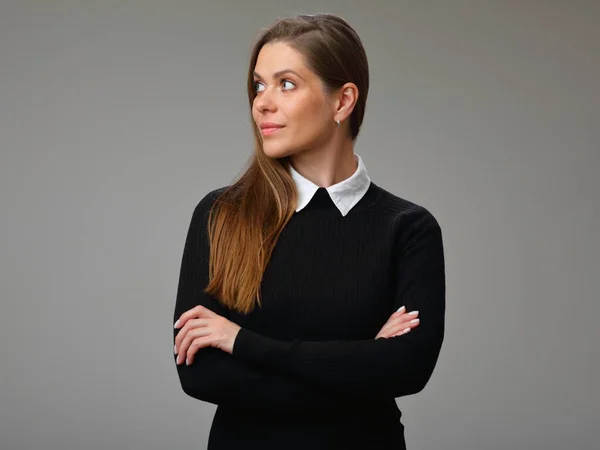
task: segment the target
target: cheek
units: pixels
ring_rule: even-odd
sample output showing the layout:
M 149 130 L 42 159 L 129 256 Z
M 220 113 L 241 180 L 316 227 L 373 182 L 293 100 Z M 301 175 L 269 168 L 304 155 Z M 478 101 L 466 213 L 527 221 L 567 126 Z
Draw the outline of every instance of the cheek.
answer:
M 311 134 L 318 133 L 320 129 L 322 129 L 327 120 L 328 114 L 327 110 L 322 102 L 309 99 L 299 103 L 288 110 L 288 117 L 293 120 L 296 126 L 295 132 Z

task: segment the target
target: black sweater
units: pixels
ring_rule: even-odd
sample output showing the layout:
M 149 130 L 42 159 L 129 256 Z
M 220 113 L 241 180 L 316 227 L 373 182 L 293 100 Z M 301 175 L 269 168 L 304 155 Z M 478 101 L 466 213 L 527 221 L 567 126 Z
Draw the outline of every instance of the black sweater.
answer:
M 246 316 L 225 308 L 202 290 L 208 283 L 209 244 L 206 230 L 209 209 L 223 188 L 212 191 L 201 200 L 194 210 L 184 248 L 173 320 L 199 303 L 241 326 L 231 355 L 213 347 L 198 350 L 192 365 L 180 364 L 177 369 L 182 388 L 191 397 L 218 405 L 209 436 L 208 449 L 380 449 L 405 449 L 403 426 L 395 398 L 416 393 L 422 390 L 432 375 L 443 342 L 445 323 L 445 268 L 441 229 L 436 219 L 426 208 L 394 195 L 371 182 L 369 190 L 344 218 L 321 187 L 305 208 L 295 213 L 282 232 L 263 277 L 261 288 L 262 306 Z M 407 334 L 387 339 L 373 339 L 391 314 L 403 305 L 407 312 L 419 310 L 420 325 Z

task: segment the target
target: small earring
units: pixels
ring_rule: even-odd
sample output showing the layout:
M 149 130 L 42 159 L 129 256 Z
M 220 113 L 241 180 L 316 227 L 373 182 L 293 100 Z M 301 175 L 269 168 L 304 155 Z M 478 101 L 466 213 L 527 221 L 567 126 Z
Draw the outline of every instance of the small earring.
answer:
M 337 126 L 340 127 L 340 120 L 339 119 L 335 122 L 337 122 Z

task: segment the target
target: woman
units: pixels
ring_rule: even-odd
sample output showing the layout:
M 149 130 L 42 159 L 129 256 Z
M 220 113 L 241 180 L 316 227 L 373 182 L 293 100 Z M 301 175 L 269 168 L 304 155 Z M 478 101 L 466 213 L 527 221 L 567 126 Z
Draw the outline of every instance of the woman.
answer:
M 392 194 L 370 181 L 362 158 L 353 150 L 364 115 L 369 79 L 367 59 L 360 38 L 342 18 L 321 13 L 280 20 L 262 34 L 251 55 L 248 88 L 256 146 L 250 166 L 235 184 L 210 191 L 194 209 L 184 248 L 174 316 L 176 364 L 183 391 L 192 397 L 218 405 L 209 436 L 208 449 L 405 449 L 404 430 L 395 398 L 416 393 L 424 388 L 436 364 L 444 336 L 445 296 L 444 258 L 440 226 L 428 209 Z

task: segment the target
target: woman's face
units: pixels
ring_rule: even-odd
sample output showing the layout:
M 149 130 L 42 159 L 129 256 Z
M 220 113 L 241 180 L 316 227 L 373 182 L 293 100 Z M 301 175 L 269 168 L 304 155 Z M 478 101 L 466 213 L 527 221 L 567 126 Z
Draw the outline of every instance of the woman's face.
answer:
M 254 83 L 256 94 L 252 107 L 252 115 L 261 135 L 265 154 L 272 158 L 281 158 L 305 150 L 319 148 L 325 145 L 331 138 L 337 125 L 334 120 L 334 107 L 332 99 L 326 94 L 321 79 L 306 66 L 302 55 L 285 43 L 275 42 L 264 45 L 259 53 L 255 68 Z

